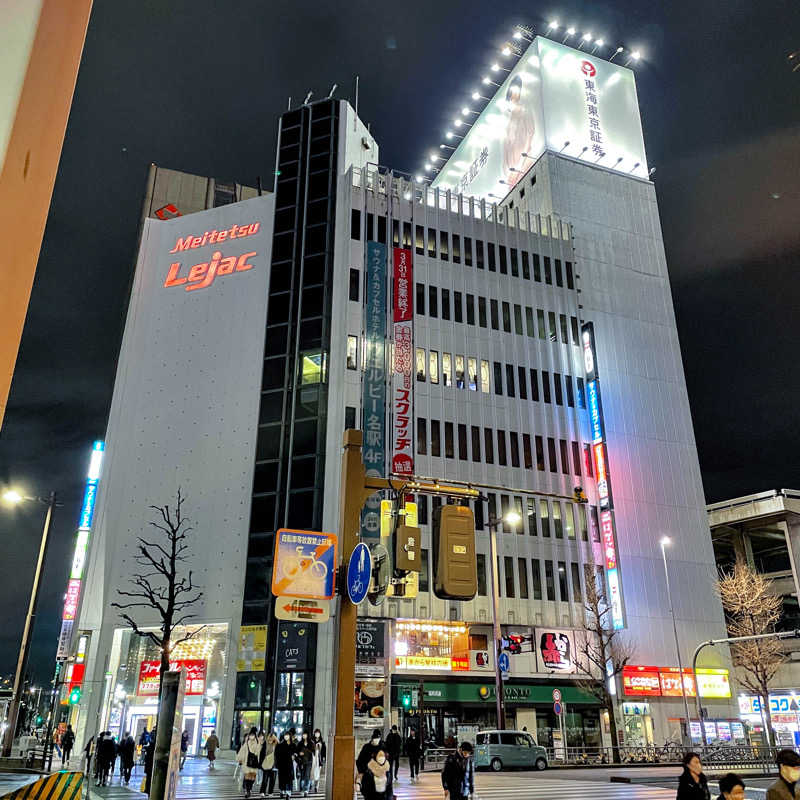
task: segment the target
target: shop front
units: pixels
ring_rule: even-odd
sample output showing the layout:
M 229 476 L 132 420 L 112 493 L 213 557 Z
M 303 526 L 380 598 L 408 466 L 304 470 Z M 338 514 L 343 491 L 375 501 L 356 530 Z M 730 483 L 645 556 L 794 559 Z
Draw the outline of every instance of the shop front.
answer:
M 779 747 L 800 747 L 800 690 L 783 690 L 769 695 L 770 718 L 775 736 L 775 744 Z M 766 743 L 765 730 L 767 722 L 760 697 L 749 695 L 739 695 L 738 700 L 741 724 L 745 726 L 752 742 Z

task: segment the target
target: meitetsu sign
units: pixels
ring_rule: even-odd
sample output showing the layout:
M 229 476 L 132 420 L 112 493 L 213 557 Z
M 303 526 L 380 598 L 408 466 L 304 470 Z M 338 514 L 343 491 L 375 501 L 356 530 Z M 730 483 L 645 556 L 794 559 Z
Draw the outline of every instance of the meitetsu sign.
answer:
M 432 183 L 433 187 L 496 201 L 506 196 L 545 150 L 561 153 L 623 173 L 645 178 L 648 174 L 634 75 L 630 69 L 538 36 L 530 45 L 471 127 Z

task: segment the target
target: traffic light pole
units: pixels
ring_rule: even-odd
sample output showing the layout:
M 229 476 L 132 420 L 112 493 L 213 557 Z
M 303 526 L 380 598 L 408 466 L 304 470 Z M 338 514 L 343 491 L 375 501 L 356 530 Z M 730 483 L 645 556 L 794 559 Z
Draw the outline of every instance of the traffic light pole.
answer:
M 497 728 L 505 731 L 505 712 L 504 693 L 502 675 L 499 662 L 501 653 L 502 640 L 499 617 L 499 579 L 497 553 L 496 530 L 502 520 L 496 520 L 493 524 L 490 520 L 490 553 L 492 584 L 492 601 L 494 649 L 496 706 Z

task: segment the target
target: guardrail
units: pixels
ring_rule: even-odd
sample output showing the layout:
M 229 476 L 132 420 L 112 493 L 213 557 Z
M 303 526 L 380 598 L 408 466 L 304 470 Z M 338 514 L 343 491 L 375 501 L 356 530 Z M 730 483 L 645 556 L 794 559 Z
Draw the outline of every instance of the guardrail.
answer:
M 424 755 L 424 761 L 421 765 L 421 771 L 439 771 L 441 770 L 448 755 L 457 751 L 455 748 L 430 748 L 425 750 Z

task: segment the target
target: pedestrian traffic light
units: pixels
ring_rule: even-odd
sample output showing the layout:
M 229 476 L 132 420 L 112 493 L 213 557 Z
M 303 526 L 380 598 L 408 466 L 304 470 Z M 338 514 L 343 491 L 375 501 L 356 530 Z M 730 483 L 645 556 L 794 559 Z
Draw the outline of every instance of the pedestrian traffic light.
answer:
M 79 703 L 81 695 L 81 691 L 80 687 L 76 686 L 70 691 L 69 698 L 69 705 L 75 705 Z
M 395 553 L 395 570 L 403 572 L 420 572 L 420 554 L 421 532 L 419 528 L 408 525 L 398 525 L 396 530 Z
M 411 705 L 411 693 L 404 693 L 402 696 L 402 704 L 405 709 L 409 709 Z
M 470 600 L 474 598 L 477 592 L 477 560 L 476 556 L 474 515 L 469 507 L 457 505 L 447 505 L 436 508 L 433 517 L 434 593 L 439 599 Z
M 36 720 L 36 725 L 39 726 L 42 724 L 43 718 L 41 715 L 37 715 Z

